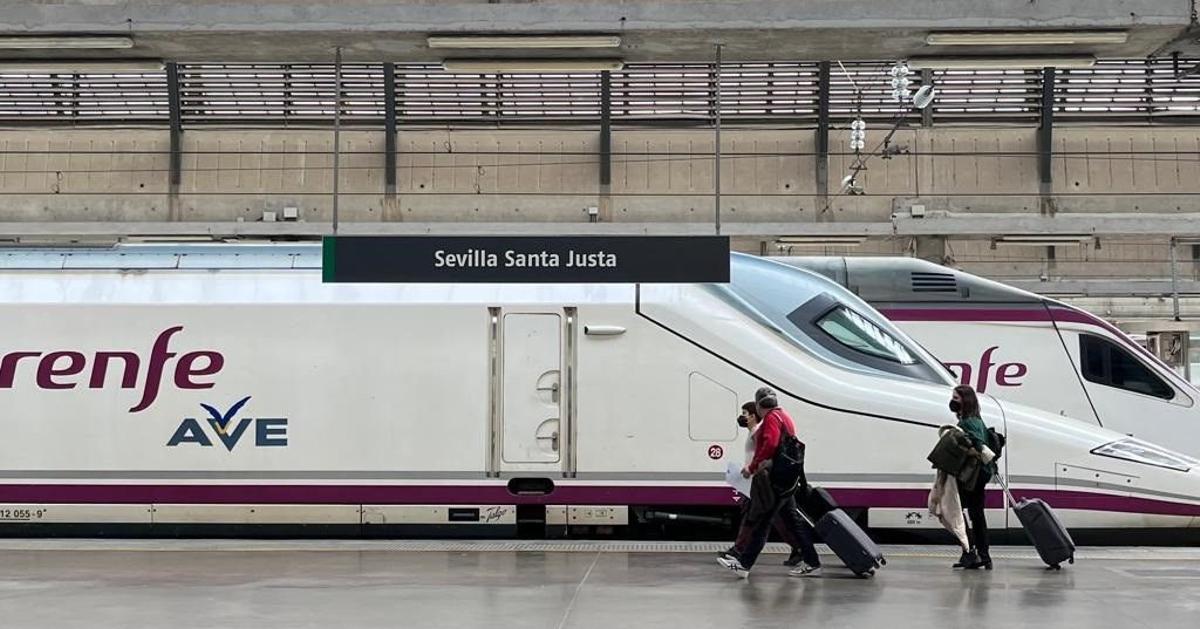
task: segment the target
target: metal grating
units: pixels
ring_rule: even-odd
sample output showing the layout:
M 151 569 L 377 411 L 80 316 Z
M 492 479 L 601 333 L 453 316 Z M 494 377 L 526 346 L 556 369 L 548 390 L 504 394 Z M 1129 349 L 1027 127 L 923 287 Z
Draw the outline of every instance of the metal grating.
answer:
M 168 119 L 167 85 L 165 72 L 118 74 L 24 74 L 0 73 L 0 122 L 63 124 L 90 123 L 148 123 L 165 124 Z
M 932 81 L 937 90 L 937 97 L 932 106 L 934 120 L 941 122 L 985 122 L 991 120 L 1002 120 L 1009 123 L 1036 123 L 1040 114 L 1041 78 L 1040 73 L 1027 70 L 982 70 L 978 71 L 935 71 L 932 75 Z
M 257 64 L 253 65 L 180 65 L 181 110 L 184 125 L 209 124 L 233 124 L 250 121 L 260 121 L 278 124 L 322 122 L 333 118 L 335 99 L 335 73 L 333 64 Z M 383 66 L 376 64 L 343 64 L 342 69 L 342 116 L 346 124 L 381 124 L 384 114 Z
M 888 72 L 893 62 L 872 63 L 832 64 L 830 74 L 830 119 L 835 122 L 853 119 L 859 110 L 865 120 L 892 120 L 903 118 L 920 123 L 919 113 L 909 111 L 892 100 Z M 913 90 L 920 86 L 920 76 L 914 73 L 910 78 Z
M 595 73 L 557 74 L 451 74 L 434 64 L 396 64 L 396 98 L 400 124 L 595 123 L 600 114 L 600 75 Z M 326 125 L 332 122 L 335 102 L 333 64 L 178 64 L 183 125 Z M 0 74 L 0 123 L 58 125 L 135 123 L 165 125 L 169 119 L 165 72 L 137 74 Z M 1089 69 L 1059 71 L 1055 97 L 1059 119 L 1066 121 L 1192 122 L 1200 111 L 1200 73 L 1176 78 L 1200 59 L 1106 60 Z M 711 124 L 715 118 L 716 69 L 711 63 L 638 63 L 611 74 L 612 116 L 617 124 Z M 720 70 L 723 119 L 730 122 L 759 122 L 815 125 L 818 95 L 817 64 L 812 62 L 725 63 Z M 931 112 L 933 123 L 1036 123 L 1039 112 L 1040 72 L 1028 70 L 936 71 L 931 75 L 939 93 Z M 921 124 L 921 114 L 904 110 L 891 100 L 888 71 L 893 62 L 833 63 L 830 84 L 830 120 L 839 125 L 859 114 L 874 121 L 904 119 L 910 124 Z M 382 127 L 385 105 L 383 64 L 344 64 L 343 69 L 342 118 L 346 125 Z M 910 76 L 914 90 L 921 85 L 921 73 Z
M 494 122 L 523 119 L 545 121 L 580 119 L 596 120 L 600 114 L 600 78 L 598 74 L 456 74 L 445 72 L 436 64 L 412 64 L 396 66 L 397 112 L 401 120 L 408 123 L 449 121 Z
M 717 72 L 714 64 L 631 64 L 624 71 L 612 74 L 612 111 L 615 119 L 642 120 L 668 118 L 709 121 L 715 118 Z M 816 116 L 817 86 L 817 65 L 810 63 L 761 63 L 757 64 L 724 64 L 720 71 L 722 115 L 731 119 L 784 118 L 814 122 Z
M 1076 120 L 1136 120 L 1151 121 L 1156 118 L 1191 117 L 1200 112 L 1200 75 L 1194 74 L 1177 79 L 1178 74 L 1200 62 L 1193 60 L 1119 60 L 1098 62 L 1095 67 L 1082 71 L 1078 70 L 1060 71 L 1056 87 L 1056 101 L 1060 118 Z

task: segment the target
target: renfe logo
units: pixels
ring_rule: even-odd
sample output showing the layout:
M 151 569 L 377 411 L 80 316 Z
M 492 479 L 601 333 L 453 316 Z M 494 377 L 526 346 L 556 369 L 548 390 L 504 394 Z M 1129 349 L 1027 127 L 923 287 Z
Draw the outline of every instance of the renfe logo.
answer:
M 255 447 L 287 446 L 287 418 L 242 418 L 234 424 L 234 419 L 241 408 L 250 400 L 250 396 L 246 396 L 231 406 L 228 411 L 222 413 L 208 404 L 200 404 L 210 416 L 206 420 L 215 435 L 228 451 L 232 451 L 252 423 L 255 425 Z M 194 418 L 185 418 L 178 427 L 166 445 L 172 447 L 185 443 L 194 443 L 200 446 L 210 447 L 214 444 L 199 421 Z
M 157 398 L 166 365 L 177 354 L 168 350 L 171 338 L 183 330 L 183 326 L 175 326 L 162 331 L 153 342 L 144 377 L 140 379 L 142 361 L 138 353 L 127 351 L 97 351 L 91 358 L 78 351 L 54 351 L 45 353 L 34 351 L 16 351 L 0 356 L 0 389 L 12 388 L 21 361 L 32 363 L 38 356 L 35 381 L 39 389 L 56 390 L 73 389 L 83 384 L 79 379 L 72 380 L 72 376 L 80 376 L 91 365 L 86 387 L 99 390 L 107 385 L 109 364 L 118 359 L 123 365 L 120 383 L 121 389 L 136 389 L 140 385 L 142 389 L 141 400 L 128 411 L 134 414 L 149 408 Z M 209 389 L 216 383 L 196 381 L 201 377 L 214 375 L 221 371 L 225 361 L 223 355 L 216 351 L 193 351 L 181 355 L 174 366 L 173 382 L 176 388 L 188 390 Z
M 992 356 L 999 346 L 992 346 L 983 352 L 979 361 L 978 374 L 974 386 L 977 392 L 982 393 L 986 391 L 993 366 L 996 368 L 994 381 L 996 385 L 1004 387 L 1017 387 L 1022 385 L 1021 379 L 1029 372 L 1026 364 L 1017 362 L 1010 362 L 997 364 L 992 362 Z M 971 385 L 974 371 L 972 363 L 960 362 L 947 362 L 943 364 L 958 376 L 962 384 Z

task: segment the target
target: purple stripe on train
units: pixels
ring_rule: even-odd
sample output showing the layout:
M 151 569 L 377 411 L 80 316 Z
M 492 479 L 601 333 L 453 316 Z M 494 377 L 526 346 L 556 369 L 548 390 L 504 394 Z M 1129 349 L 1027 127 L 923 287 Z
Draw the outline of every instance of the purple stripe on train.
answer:
M 720 506 L 733 504 L 731 489 L 723 486 L 635 486 L 559 485 L 548 495 L 511 495 L 504 485 L 234 485 L 0 484 L 0 502 L 47 504 L 126 504 L 130 503 L 193 504 L 563 504 L 698 505 Z M 1013 488 L 1015 497 L 1041 498 L 1056 508 L 1161 515 L 1200 516 L 1200 505 L 1149 498 L 1066 490 Z M 925 508 L 928 493 L 926 489 L 830 488 L 837 501 L 845 507 Z M 993 489 L 988 496 L 988 507 L 1002 507 L 1001 491 Z

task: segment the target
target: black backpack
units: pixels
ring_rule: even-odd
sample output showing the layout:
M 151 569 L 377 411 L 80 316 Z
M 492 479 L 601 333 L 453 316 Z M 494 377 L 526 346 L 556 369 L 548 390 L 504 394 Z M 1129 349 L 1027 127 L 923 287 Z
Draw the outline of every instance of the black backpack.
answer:
M 989 442 L 988 446 L 993 452 L 995 457 L 994 461 L 999 459 L 1006 444 L 1006 436 L 997 431 L 992 427 L 988 427 Z
M 780 425 L 781 437 L 779 446 L 773 458 L 769 474 L 773 489 L 779 494 L 785 494 L 807 485 L 804 468 L 805 445 L 795 435 L 788 432 L 781 420 Z

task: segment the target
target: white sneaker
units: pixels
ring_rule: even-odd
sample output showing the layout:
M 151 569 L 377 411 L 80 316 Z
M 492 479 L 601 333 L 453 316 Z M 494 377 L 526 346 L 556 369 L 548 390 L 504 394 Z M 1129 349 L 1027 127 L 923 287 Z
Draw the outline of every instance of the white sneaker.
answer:
M 798 567 L 788 572 L 789 576 L 798 577 L 819 577 L 822 573 L 822 568 L 819 566 L 813 566 L 803 563 Z
M 748 578 L 749 572 L 736 557 L 728 557 L 724 556 L 717 559 L 718 563 L 724 567 L 730 570 L 739 578 L 744 579 Z

